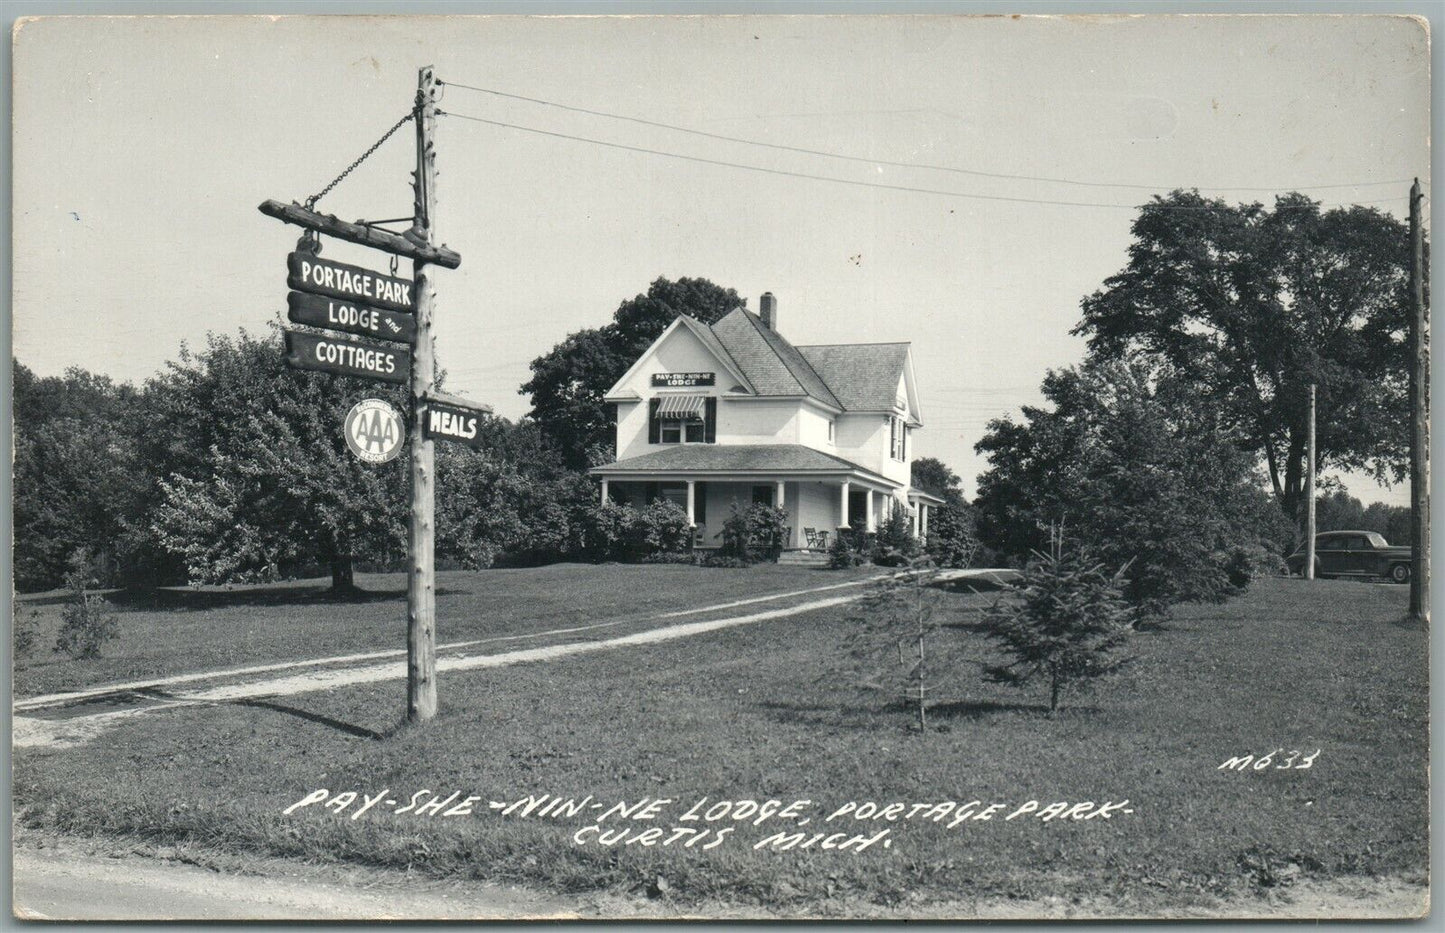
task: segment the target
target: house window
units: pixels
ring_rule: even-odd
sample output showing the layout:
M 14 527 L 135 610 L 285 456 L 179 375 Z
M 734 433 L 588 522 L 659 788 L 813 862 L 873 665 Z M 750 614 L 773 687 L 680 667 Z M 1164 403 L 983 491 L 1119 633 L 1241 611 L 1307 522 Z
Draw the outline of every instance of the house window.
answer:
M 835 420 L 829 419 L 827 426 L 827 439 L 828 443 L 833 444 L 835 443 Z
M 903 419 L 890 415 L 890 454 L 893 459 L 901 462 L 906 460 L 907 432 L 907 426 Z
M 772 506 L 775 486 L 771 485 L 754 485 L 752 488 L 752 502 L 757 505 Z
M 716 443 L 716 397 L 707 396 L 665 395 L 649 401 L 649 442 L 657 444 Z

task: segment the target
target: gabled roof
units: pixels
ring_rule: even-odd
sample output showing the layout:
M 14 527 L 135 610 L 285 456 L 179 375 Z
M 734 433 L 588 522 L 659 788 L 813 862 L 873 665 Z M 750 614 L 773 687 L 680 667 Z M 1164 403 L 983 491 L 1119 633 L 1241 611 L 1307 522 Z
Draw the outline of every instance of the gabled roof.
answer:
M 736 309 L 714 324 L 710 329 L 751 380 L 759 395 L 809 396 L 835 408 L 843 408 L 836 396 L 796 349 L 746 310 Z
M 888 411 L 893 409 L 900 380 L 908 383 L 910 412 L 915 423 L 919 420 L 910 364 L 909 343 L 819 345 L 796 347 L 744 309 L 735 309 L 710 326 L 682 313 L 606 394 L 609 400 L 623 400 L 618 387 L 627 382 L 660 343 L 677 328 L 685 328 L 699 340 L 738 381 L 748 394 L 759 397 L 805 397 L 839 411 Z
M 909 343 L 886 343 L 882 344 L 850 344 L 801 346 L 796 349 L 828 385 L 832 387 L 845 410 L 886 411 L 893 408 L 909 353 Z

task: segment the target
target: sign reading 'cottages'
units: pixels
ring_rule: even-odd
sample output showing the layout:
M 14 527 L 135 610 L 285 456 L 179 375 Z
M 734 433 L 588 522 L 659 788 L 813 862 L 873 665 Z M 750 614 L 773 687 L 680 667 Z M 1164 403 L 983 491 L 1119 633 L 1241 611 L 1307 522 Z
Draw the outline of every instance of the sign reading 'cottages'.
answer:
M 442 403 L 431 399 L 427 399 L 423 427 L 424 434 L 427 438 L 448 440 L 479 448 L 483 445 L 479 430 L 482 412 L 464 407 Z
M 308 253 L 294 252 L 288 256 L 288 284 L 291 288 L 314 294 L 351 300 L 377 307 L 406 312 L 414 311 L 412 281 L 380 274 L 360 267 L 324 260 Z
M 297 368 L 372 379 L 400 384 L 408 382 L 410 371 L 409 351 L 400 345 L 382 346 L 297 331 L 286 331 L 286 362 Z
M 715 372 L 690 372 L 688 373 L 654 373 L 651 378 L 652 387 L 680 387 L 713 386 L 715 382 Z

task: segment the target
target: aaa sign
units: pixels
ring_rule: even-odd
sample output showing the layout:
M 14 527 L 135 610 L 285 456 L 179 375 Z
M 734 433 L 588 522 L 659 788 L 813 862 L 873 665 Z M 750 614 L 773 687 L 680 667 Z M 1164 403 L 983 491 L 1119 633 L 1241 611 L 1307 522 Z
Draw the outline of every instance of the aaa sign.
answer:
M 405 439 L 405 427 L 400 413 L 386 401 L 377 399 L 364 399 L 351 409 L 344 422 L 344 432 L 347 445 L 358 458 L 368 463 L 385 463 L 395 458 L 400 452 Z

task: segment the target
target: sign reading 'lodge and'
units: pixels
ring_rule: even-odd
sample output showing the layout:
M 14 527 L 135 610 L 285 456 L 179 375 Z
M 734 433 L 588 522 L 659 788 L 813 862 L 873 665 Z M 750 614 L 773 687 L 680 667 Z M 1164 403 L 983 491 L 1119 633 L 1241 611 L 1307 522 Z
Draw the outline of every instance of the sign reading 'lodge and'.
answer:
M 688 372 L 686 373 L 654 373 L 651 378 L 652 387 L 682 387 L 713 386 L 715 382 L 715 372 Z
M 410 375 L 409 349 L 399 345 L 382 346 L 341 339 L 329 335 L 287 330 L 285 335 L 287 363 L 297 368 L 372 379 L 399 384 L 408 383 Z
M 482 415 L 487 411 L 441 402 L 427 398 L 423 421 L 423 433 L 427 438 L 448 440 L 466 444 L 479 449 L 484 445 L 479 430 Z
M 370 306 L 411 313 L 414 309 L 413 281 L 380 274 L 360 267 L 321 259 L 315 255 L 303 252 L 293 252 L 288 257 L 288 286 L 299 291 L 363 303 Z
M 371 463 L 385 463 L 395 458 L 401 451 L 405 438 L 405 428 L 401 413 L 384 400 L 368 398 L 357 403 L 349 412 L 344 421 L 344 433 L 346 442 L 353 454 L 363 461 Z
M 292 323 L 372 337 L 383 340 L 411 344 L 415 342 L 416 322 L 412 314 L 295 291 L 288 293 L 288 318 Z

